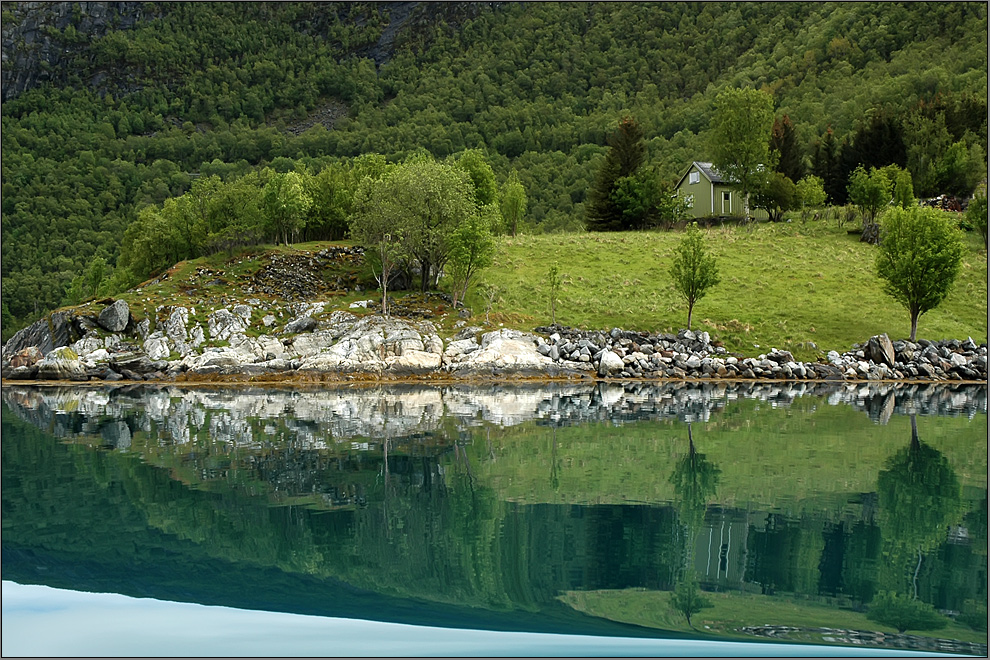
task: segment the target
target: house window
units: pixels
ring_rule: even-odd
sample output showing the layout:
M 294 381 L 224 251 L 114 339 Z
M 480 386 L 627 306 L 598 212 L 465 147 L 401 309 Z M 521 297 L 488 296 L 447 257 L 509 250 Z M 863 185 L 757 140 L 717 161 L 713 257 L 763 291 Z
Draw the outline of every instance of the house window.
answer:
M 731 193 L 729 192 L 723 192 L 723 202 L 727 204 L 730 203 L 731 199 Z
M 700 182 L 700 173 L 696 171 L 692 171 L 689 175 L 689 184 L 696 184 Z

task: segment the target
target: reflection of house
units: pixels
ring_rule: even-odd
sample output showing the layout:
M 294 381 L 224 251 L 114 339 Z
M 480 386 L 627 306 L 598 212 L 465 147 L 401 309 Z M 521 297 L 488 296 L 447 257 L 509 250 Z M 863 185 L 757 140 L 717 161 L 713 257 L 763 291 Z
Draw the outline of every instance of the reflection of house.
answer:
M 687 217 L 694 218 L 736 216 L 744 216 L 744 200 L 741 191 L 714 169 L 712 163 L 694 161 L 676 185 L 676 195 L 688 201 Z M 750 216 L 764 219 L 768 216 L 764 211 L 754 209 L 751 194 L 750 207 Z
M 693 562 L 695 573 L 706 589 L 728 588 L 744 589 L 749 525 L 745 514 L 730 510 L 712 509 L 706 519 L 705 526 L 700 529 L 695 538 Z

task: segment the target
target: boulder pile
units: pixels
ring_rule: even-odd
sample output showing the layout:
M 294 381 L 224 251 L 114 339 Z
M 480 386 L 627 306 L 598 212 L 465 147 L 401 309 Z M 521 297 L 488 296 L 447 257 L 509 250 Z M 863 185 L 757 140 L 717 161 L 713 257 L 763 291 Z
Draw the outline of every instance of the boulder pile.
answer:
M 398 379 L 412 377 L 470 379 L 496 379 L 504 377 L 673 380 L 890 381 L 987 381 L 987 347 L 968 340 L 893 342 L 885 335 L 877 336 L 843 354 L 833 351 L 817 362 L 798 362 L 789 351 L 775 349 L 753 358 L 729 353 L 706 333 L 683 330 L 677 334 L 654 334 L 615 329 L 609 332 L 585 331 L 558 325 L 537 328 L 533 333 L 504 329 L 489 331 L 459 322 L 459 332 L 445 340 L 433 322 L 335 310 L 328 302 L 295 302 L 280 308 L 251 298 L 246 303 L 230 304 L 208 312 L 175 305 L 158 307 L 155 317 L 136 321 L 124 300 L 109 301 L 99 313 L 83 316 L 61 311 L 15 334 L 4 347 L 0 359 L 3 378 L 14 380 L 178 380 L 208 375 L 227 376 L 297 375 L 301 377 Z

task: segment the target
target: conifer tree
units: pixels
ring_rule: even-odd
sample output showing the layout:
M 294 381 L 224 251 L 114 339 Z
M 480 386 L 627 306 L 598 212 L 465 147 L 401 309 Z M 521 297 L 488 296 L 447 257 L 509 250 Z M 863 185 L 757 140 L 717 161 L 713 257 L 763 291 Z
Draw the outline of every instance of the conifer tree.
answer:
M 614 195 L 619 180 L 634 175 L 644 161 L 646 149 L 642 130 L 632 117 L 624 117 L 608 140 L 609 150 L 598 172 L 594 183 L 588 194 L 586 225 L 590 231 L 619 231 L 627 228 L 621 209 L 615 200 Z
M 783 117 L 775 120 L 771 132 L 770 148 L 778 153 L 779 157 L 776 170 L 794 182 L 800 181 L 804 177 L 805 171 L 802 153 L 797 141 L 797 134 L 789 117 L 786 113 Z

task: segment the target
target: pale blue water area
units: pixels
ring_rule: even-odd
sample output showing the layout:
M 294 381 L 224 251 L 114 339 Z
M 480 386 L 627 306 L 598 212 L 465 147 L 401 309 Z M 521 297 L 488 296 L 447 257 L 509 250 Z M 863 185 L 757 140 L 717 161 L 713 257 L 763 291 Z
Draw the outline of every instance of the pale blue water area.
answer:
M 2 500 L 3 654 L 36 656 L 766 656 L 904 655 L 909 652 L 986 655 L 987 553 L 987 389 L 980 387 L 821 384 L 578 384 L 441 386 L 396 385 L 346 388 L 6 387 L 2 390 Z M 689 595 L 706 601 L 687 618 L 678 603 Z M 921 620 L 896 613 L 905 607 L 926 612 Z
M 340 656 L 372 657 L 379 656 L 484 656 L 515 657 L 538 656 L 589 657 L 613 656 L 746 657 L 774 656 L 778 657 L 895 656 L 931 654 L 877 649 L 848 649 L 826 646 L 685 640 L 666 640 L 436 628 L 362 620 L 255 611 L 126 597 L 116 594 L 96 594 L 2 582 L 3 656 L 67 657 L 72 656 L 307 656 L 311 657 Z

